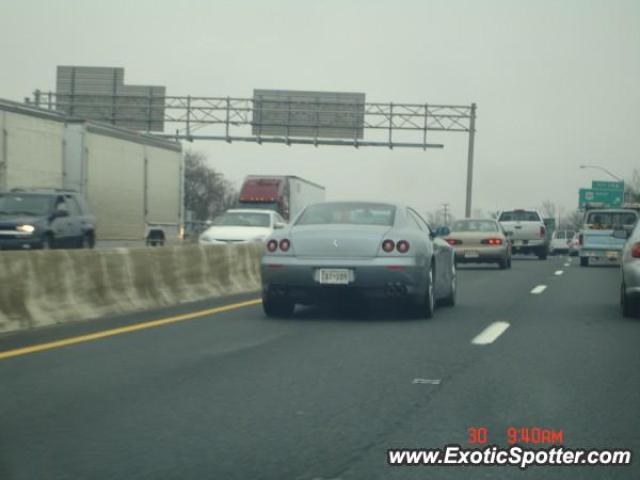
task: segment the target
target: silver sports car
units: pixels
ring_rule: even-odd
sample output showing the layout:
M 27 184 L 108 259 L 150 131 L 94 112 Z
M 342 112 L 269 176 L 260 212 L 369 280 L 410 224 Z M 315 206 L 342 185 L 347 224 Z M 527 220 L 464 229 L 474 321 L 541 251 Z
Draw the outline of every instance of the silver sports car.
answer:
M 414 210 L 405 206 L 382 203 L 356 202 L 331 202 L 310 205 L 301 212 L 292 224 L 281 230 L 276 231 L 267 239 L 266 250 L 261 262 L 263 307 L 266 316 L 291 316 L 296 304 L 312 304 L 325 299 L 348 294 L 355 294 L 365 299 L 394 299 L 406 302 L 421 316 L 428 318 L 432 316 L 437 302 L 444 305 L 454 305 L 456 298 L 456 275 L 453 249 L 447 242 L 437 236 L 425 220 Z

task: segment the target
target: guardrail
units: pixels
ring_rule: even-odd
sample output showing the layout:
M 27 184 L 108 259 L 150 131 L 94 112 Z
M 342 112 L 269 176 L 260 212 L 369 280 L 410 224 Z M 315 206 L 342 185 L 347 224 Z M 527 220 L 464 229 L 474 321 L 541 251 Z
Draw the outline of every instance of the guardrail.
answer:
M 23 252 L 0 252 L 0 332 L 6 332 L 167 306 L 190 301 L 260 290 L 259 260 L 264 249 L 261 243 L 203 246 L 193 245 L 158 248 L 119 248 L 99 250 L 58 250 Z

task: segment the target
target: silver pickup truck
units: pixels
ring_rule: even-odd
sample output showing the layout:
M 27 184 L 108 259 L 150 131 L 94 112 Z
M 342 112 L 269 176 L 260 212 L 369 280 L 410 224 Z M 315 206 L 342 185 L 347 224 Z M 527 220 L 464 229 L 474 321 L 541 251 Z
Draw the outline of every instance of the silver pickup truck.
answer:
M 549 249 L 549 240 L 546 234 L 546 227 L 542 217 L 538 211 L 534 210 L 517 209 L 501 212 L 497 219 L 509 236 L 512 246 L 512 253 L 532 253 L 536 255 L 542 260 L 546 260 Z
M 618 262 L 626 240 L 612 236 L 614 230 L 624 229 L 630 231 L 638 219 L 638 213 L 632 209 L 594 209 L 586 212 L 582 228 L 579 235 L 580 266 L 588 266 L 591 259 L 604 260 L 612 262 Z

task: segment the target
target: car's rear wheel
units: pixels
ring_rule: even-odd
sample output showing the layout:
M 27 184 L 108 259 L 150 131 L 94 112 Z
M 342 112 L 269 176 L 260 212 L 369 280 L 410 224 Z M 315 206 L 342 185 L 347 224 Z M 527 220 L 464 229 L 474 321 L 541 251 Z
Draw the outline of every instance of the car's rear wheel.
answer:
M 538 251 L 537 255 L 540 260 L 546 260 L 548 255 L 548 253 L 547 249 L 542 249 Z
M 429 269 L 427 277 L 427 283 L 424 295 L 420 307 L 421 313 L 424 318 L 429 319 L 433 317 L 435 310 L 435 300 L 434 277 L 434 273 L 432 265 Z
M 441 305 L 446 306 L 454 306 L 456 302 L 457 296 L 457 277 L 455 265 L 452 265 L 452 275 L 451 277 L 448 296 L 441 300 Z
M 636 299 L 631 297 L 625 293 L 625 287 L 624 283 L 621 283 L 621 292 L 620 297 L 621 309 L 624 317 L 631 318 L 638 318 L 640 315 L 640 302 Z
M 500 259 L 500 261 L 498 263 L 500 269 L 506 269 L 510 267 L 510 258 L 506 256 L 502 259 Z
M 286 299 L 274 299 L 267 295 L 263 295 L 262 304 L 265 315 L 269 317 L 273 317 L 288 318 L 292 316 L 295 308 L 295 304 L 291 301 Z
M 580 257 L 580 266 L 585 267 L 589 266 L 589 258 L 587 257 Z

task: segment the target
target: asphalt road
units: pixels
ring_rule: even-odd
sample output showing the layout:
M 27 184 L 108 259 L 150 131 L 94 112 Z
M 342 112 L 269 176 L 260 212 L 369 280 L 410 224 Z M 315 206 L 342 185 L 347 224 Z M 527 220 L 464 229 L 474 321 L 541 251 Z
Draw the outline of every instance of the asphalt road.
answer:
M 301 309 L 292 320 L 265 319 L 258 305 L 41 352 L 0 359 L 0 479 L 275 479 L 580 478 L 640 478 L 640 320 L 623 319 L 617 309 L 619 270 L 615 267 L 582 268 L 562 257 L 542 261 L 522 257 L 509 272 L 487 267 L 460 268 L 458 306 L 438 309 L 433 320 L 411 319 L 392 309 Z M 566 448 L 631 448 L 635 454 L 633 466 L 601 467 L 532 467 L 524 472 L 514 467 L 391 467 L 386 464 L 388 448 L 438 448 L 450 444 L 468 445 L 468 428 L 487 427 L 489 444 L 507 446 L 507 427 L 544 427 L 563 432 Z M 102 329 L 255 297 L 249 296 L 216 302 L 1 337 L 0 351 Z M 506 322 L 510 326 L 491 343 L 479 345 L 471 341 L 494 322 Z

